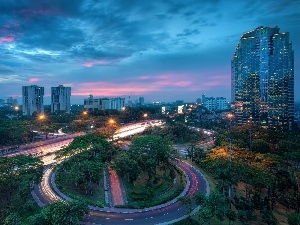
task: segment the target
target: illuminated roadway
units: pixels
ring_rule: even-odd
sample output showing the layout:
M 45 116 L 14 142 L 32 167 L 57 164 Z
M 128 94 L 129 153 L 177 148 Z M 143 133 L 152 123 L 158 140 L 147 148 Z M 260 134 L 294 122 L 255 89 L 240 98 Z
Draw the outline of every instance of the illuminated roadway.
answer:
M 145 209 L 131 209 L 109 208 L 102 208 L 91 206 L 89 212 L 82 220 L 82 224 L 89 225 L 95 224 L 96 225 L 112 225 L 135 224 L 135 225 L 144 224 L 152 225 L 157 224 L 170 224 L 186 217 L 187 211 L 177 200 L 177 198 L 165 204 Z M 180 196 L 186 196 L 190 197 L 197 193 L 202 192 L 208 194 L 209 192 L 209 187 L 206 178 L 197 170 L 186 162 L 177 160 L 179 161 L 174 162 L 177 166 L 183 170 L 187 178 L 187 184 L 185 189 Z M 42 206 L 61 199 L 53 189 L 54 184 L 53 176 L 51 176 L 52 170 L 48 169 L 44 174 L 41 184 L 37 187 L 33 193 L 33 196 L 40 206 Z M 66 200 L 71 198 L 63 196 Z
M 177 198 L 162 205 L 144 209 L 131 209 L 109 208 L 101 208 L 90 206 L 90 211 L 82 220 L 82 224 L 89 225 L 95 224 L 96 225 L 112 225 L 135 224 L 135 225 L 142 224 L 170 224 L 179 220 L 187 217 L 187 209 L 177 202 Z M 199 192 L 209 194 L 209 186 L 205 177 L 197 170 L 186 162 L 180 161 L 176 161 L 175 164 L 183 170 L 187 178 L 187 184 L 185 189 L 180 196 L 188 196 L 190 197 Z M 57 195 L 58 190 L 56 191 L 53 190 L 54 182 L 51 169 L 46 169 L 41 182 L 35 189 L 32 194 L 37 203 L 41 206 L 45 205 L 63 198 Z M 114 137 L 122 137 L 135 134 L 144 130 L 147 126 L 154 125 L 163 125 L 159 122 L 153 122 L 153 124 L 149 123 L 135 124 L 122 127 L 118 133 L 116 133 Z M 43 146 L 43 149 L 38 149 L 44 153 L 43 154 L 56 151 L 62 146 L 68 144 L 68 143 L 61 141 L 54 146 L 48 145 Z M 52 156 L 47 156 L 43 158 L 45 165 L 52 163 L 54 159 L 46 159 Z M 71 199 L 66 196 L 62 196 L 66 199 Z M 30 150 L 26 154 L 33 153 Z

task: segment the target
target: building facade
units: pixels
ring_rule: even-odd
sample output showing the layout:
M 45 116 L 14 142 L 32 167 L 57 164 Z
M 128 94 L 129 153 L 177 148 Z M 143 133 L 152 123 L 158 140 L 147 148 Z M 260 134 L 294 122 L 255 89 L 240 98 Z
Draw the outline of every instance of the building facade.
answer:
M 70 101 L 71 91 L 71 87 L 65 87 L 62 85 L 57 86 L 59 87 L 51 87 L 51 112 L 62 111 L 70 112 L 71 106 Z
M 211 97 L 205 97 L 205 94 L 203 99 L 203 97 L 201 98 L 205 101 L 202 103 L 209 111 L 222 110 L 228 109 L 228 106 L 226 98 L 222 97 L 215 97 L 217 98 Z
M 91 94 L 88 99 L 84 99 L 84 107 L 85 109 L 90 111 L 101 110 L 113 109 L 116 110 L 121 111 L 125 105 L 125 98 L 93 98 L 93 96 Z
M 44 113 L 44 106 L 43 101 L 44 91 L 44 87 L 40 87 L 36 85 L 32 85 L 30 86 L 23 86 L 22 89 L 23 103 L 22 107 L 23 115 L 27 116 L 31 116 L 34 112 L 39 113 Z
M 237 120 L 239 124 L 244 124 L 250 121 L 257 123 L 265 124 L 271 126 L 279 126 L 291 129 L 294 118 L 294 53 L 288 32 L 279 33 L 279 27 L 259 27 L 254 30 L 248 32 L 242 35 L 240 41 L 237 46 L 231 63 L 232 79 L 232 87 L 231 95 Z

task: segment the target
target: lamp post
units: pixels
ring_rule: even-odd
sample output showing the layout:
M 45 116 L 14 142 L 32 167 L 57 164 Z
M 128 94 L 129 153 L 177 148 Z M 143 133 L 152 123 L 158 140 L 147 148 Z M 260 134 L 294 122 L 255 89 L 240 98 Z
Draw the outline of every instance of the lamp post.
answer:
M 252 146 L 252 121 L 250 120 L 246 121 L 249 123 L 249 149 L 251 152 Z
M 229 136 L 229 140 L 230 150 L 229 155 L 230 153 L 229 166 L 230 172 L 230 176 L 231 178 L 232 168 L 232 131 L 231 133 L 232 120 L 234 117 L 235 116 L 231 113 L 230 113 L 226 115 L 228 116 L 227 117 L 230 121 L 230 125 L 229 132 L 230 130 Z M 228 194 L 229 202 L 229 206 L 231 209 L 231 205 L 232 191 L 232 187 L 230 183 L 229 186 Z
M 44 121 L 46 117 L 45 116 L 44 114 L 40 114 L 39 116 L 38 114 L 39 127 L 41 133 L 42 130 L 42 121 Z
M 111 136 L 113 137 L 111 139 L 113 143 L 114 133 L 114 126 L 116 122 L 114 119 L 110 118 L 108 122 L 109 124 L 110 129 L 111 127 L 112 134 Z

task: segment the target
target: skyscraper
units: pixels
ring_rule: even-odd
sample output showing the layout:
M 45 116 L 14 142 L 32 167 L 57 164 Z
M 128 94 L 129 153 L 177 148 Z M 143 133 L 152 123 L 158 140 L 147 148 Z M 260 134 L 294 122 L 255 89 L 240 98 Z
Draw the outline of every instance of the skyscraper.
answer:
M 294 119 L 294 54 L 288 32 L 280 33 L 278 27 L 259 27 L 254 30 L 248 32 L 242 35 L 240 41 L 237 46 L 232 61 L 232 101 L 235 106 L 235 112 L 239 124 L 244 124 L 248 121 L 264 124 L 271 126 L 280 126 L 290 130 Z
M 30 116 L 35 112 L 39 113 L 43 113 L 44 111 L 43 99 L 44 93 L 44 87 L 40 87 L 36 85 L 33 85 L 29 86 L 24 86 L 22 87 L 23 103 L 22 107 L 23 115 Z
M 70 106 L 71 108 L 70 101 L 71 91 L 71 87 L 65 87 L 62 85 L 57 86 L 59 87 L 51 87 L 51 112 L 59 111 L 63 111 L 70 112 Z

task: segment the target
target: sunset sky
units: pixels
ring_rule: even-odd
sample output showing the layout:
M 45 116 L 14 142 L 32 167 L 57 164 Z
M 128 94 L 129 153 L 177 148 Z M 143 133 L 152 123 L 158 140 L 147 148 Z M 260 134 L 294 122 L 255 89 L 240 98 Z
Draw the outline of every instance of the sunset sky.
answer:
M 49 104 L 50 88 L 61 84 L 72 87 L 72 103 L 83 104 L 83 99 L 90 94 L 97 96 L 119 96 L 136 98 L 140 96 L 145 97 L 145 101 L 173 101 L 181 99 L 186 102 L 194 101 L 204 93 L 208 96 L 221 96 L 230 98 L 231 58 L 240 37 L 243 33 L 261 26 L 278 26 L 281 32 L 289 32 L 295 54 L 295 100 L 300 101 L 300 0 L 150 0 L 9 0 L 0 0 L 0 98 L 17 97 L 21 105 L 22 86 L 34 84 L 45 87 L 45 103 Z

